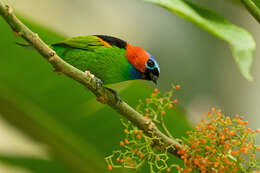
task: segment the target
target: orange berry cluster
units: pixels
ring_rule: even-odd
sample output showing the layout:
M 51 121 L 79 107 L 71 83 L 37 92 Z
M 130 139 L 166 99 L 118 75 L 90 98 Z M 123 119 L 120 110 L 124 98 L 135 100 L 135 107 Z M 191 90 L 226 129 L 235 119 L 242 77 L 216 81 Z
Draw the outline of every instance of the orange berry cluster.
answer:
M 182 146 L 174 146 L 177 150 L 177 154 L 183 161 L 183 167 L 173 163 L 168 157 L 167 150 L 162 151 L 158 151 L 153 148 L 154 144 L 154 140 L 158 140 L 158 138 L 145 136 L 143 131 L 134 126 L 130 121 L 121 121 L 125 128 L 124 131 L 125 137 L 119 143 L 120 150 L 114 151 L 112 155 L 108 156 L 106 159 L 108 166 L 108 170 L 112 170 L 114 168 L 132 168 L 136 169 L 146 164 L 150 168 L 150 172 L 166 172 L 189 173 L 193 171 L 205 173 L 235 173 L 239 172 L 248 173 L 259 173 L 260 168 L 259 163 L 260 158 L 256 158 L 257 156 L 256 152 L 260 150 L 260 146 L 255 144 L 255 135 L 260 132 L 260 128 L 254 131 L 247 127 L 249 121 L 245 121 L 237 115 L 232 118 L 224 115 L 221 110 L 217 110 L 213 108 L 208 113 L 203 114 L 204 118 L 193 130 L 187 132 L 188 137 L 182 140 Z M 164 117 L 168 109 L 172 108 L 178 103 L 178 99 L 172 99 L 174 91 L 180 89 L 179 85 L 173 86 L 173 90 L 163 95 L 161 95 L 158 89 L 155 89 L 151 95 L 151 97 L 140 103 L 137 107 L 137 111 L 144 115 L 145 118 L 152 120 L 155 124 L 160 125 L 167 136 L 171 137 L 164 123 Z
M 206 114 L 202 114 L 207 119 L 201 121 L 195 128 L 195 130 L 191 132 L 187 132 L 188 138 L 184 140 L 185 148 L 178 148 L 178 153 L 180 157 L 184 162 L 185 168 L 181 168 L 182 172 L 190 172 L 194 169 L 204 173 L 212 172 L 213 173 L 233 173 L 240 172 L 251 173 L 260 169 L 259 160 L 255 158 L 256 152 L 260 150 L 259 146 L 255 145 L 255 134 L 259 132 L 260 130 L 258 129 L 254 131 L 246 127 L 249 121 L 243 121 L 243 119 L 237 115 L 232 119 L 229 117 L 224 115 L 221 110 L 217 111 L 214 107 L 212 110 Z
M 150 172 L 173 172 L 177 170 L 176 165 L 168 165 L 168 155 L 167 150 L 162 152 L 154 150 L 153 146 L 154 142 L 157 138 L 149 137 L 143 134 L 143 131 L 134 126 L 131 122 L 127 121 L 128 122 L 122 121 L 123 126 L 125 127 L 124 131 L 125 137 L 119 142 L 120 150 L 114 151 L 112 155 L 108 156 L 106 159 L 108 166 L 108 170 L 112 170 L 112 168 L 118 168 L 122 167 L 127 168 L 132 168 L 136 169 L 140 167 L 144 164 L 148 164 L 150 168 Z M 168 92 L 164 95 L 161 95 L 158 89 L 154 89 L 153 94 L 152 92 L 151 97 L 146 99 L 145 102 L 141 102 L 137 107 L 137 111 L 144 115 L 145 118 L 150 119 L 155 123 L 163 123 L 163 117 L 166 113 L 166 110 L 174 107 L 174 105 L 178 103 L 178 99 L 172 99 L 173 91 Z M 172 87 L 173 90 L 177 90 L 180 89 L 180 84 Z
M 136 169 L 141 166 L 145 163 L 149 163 L 149 164 L 155 173 L 159 170 L 166 170 L 168 167 L 168 172 L 170 169 L 167 165 L 168 156 L 167 155 L 167 151 L 166 151 L 162 153 L 156 153 L 152 147 L 154 138 L 151 138 L 144 135 L 142 130 L 137 129 L 136 127 L 132 125 L 132 123 L 128 121 L 126 122 L 122 121 L 122 123 L 125 127 L 124 132 L 125 136 L 124 139 L 119 142 L 120 150 L 114 151 L 113 154 L 105 158 L 108 165 L 108 170 L 112 170 L 114 168 L 118 168 L 122 167 L 127 168 L 132 168 Z
M 173 85 L 172 87 L 172 91 L 168 92 L 163 95 L 161 95 L 158 89 L 154 89 L 153 93 L 152 93 L 150 98 L 146 98 L 145 103 L 140 104 L 137 108 L 137 111 L 144 115 L 144 117 L 148 119 L 152 119 L 155 123 L 160 123 L 161 119 L 160 116 L 164 116 L 166 113 L 167 108 L 170 109 L 171 109 L 175 106 L 174 105 L 178 104 L 178 99 L 173 99 L 173 92 L 180 89 L 180 85 Z

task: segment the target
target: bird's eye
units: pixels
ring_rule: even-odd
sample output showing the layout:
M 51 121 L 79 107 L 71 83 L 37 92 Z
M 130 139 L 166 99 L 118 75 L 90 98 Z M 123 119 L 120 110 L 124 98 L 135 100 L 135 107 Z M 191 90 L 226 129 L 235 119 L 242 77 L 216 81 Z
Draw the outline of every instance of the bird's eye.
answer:
M 150 67 L 154 67 L 154 65 L 155 65 L 153 61 L 149 59 L 147 62 L 147 65 Z

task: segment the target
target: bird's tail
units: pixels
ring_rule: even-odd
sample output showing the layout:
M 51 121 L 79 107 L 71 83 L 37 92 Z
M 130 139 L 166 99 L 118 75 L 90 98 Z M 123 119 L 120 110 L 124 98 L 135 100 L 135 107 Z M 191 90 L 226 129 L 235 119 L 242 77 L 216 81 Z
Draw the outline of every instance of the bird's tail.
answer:
M 24 47 L 28 49 L 34 49 L 32 45 L 29 44 L 16 42 L 16 44 L 22 47 Z

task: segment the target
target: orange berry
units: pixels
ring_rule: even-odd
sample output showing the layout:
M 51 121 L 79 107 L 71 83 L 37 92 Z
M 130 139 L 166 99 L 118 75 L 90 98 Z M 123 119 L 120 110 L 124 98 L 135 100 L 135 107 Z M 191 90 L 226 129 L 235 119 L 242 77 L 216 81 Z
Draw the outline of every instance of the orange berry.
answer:
M 177 167 L 176 165 L 177 170 L 181 170 L 181 167 L 177 165 Z
M 160 91 L 157 89 L 158 88 L 154 89 L 154 93 L 156 94 Z
M 260 129 L 256 129 L 255 132 L 258 133 L 260 132 Z
M 224 132 L 227 133 L 228 132 L 228 128 L 224 128 Z
M 227 142 L 224 146 L 224 149 L 227 150 L 230 148 L 230 144 L 228 143 Z
M 127 157 L 127 158 L 128 163 L 131 159 L 130 157 Z
M 232 122 L 230 118 L 231 117 L 226 117 L 226 120 L 228 124 L 231 124 Z
M 205 149 L 210 150 L 212 148 L 209 146 L 205 146 Z
M 165 115 L 166 112 L 165 111 L 161 111 L 161 114 L 164 115 Z
M 211 112 L 215 112 L 216 110 L 213 106 L 211 109 Z
M 141 131 L 140 129 L 139 134 L 142 135 L 143 133 L 142 129 Z
M 112 170 L 112 166 L 110 165 L 108 165 L 108 170 L 111 171 Z
M 120 158 L 118 157 L 116 160 L 116 162 L 120 162 Z
M 187 172 L 191 172 L 193 170 L 190 168 L 188 168 L 183 171 Z
M 243 125 L 244 123 L 242 120 L 238 119 L 237 122 L 238 124 Z
M 169 104 L 168 107 L 170 109 L 174 106 L 171 104 Z
M 136 153 L 137 151 L 137 149 L 133 149 L 133 152 Z
M 124 162 L 123 158 L 122 160 L 121 158 L 120 163 L 123 164 Z
M 236 132 L 234 131 L 230 131 L 229 135 L 231 136 L 235 136 L 236 134 Z
M 125 144 L 129 144 L 129 143 L 128 139 L 125 139 Z
M 130 163 L 130 167 L 134 167 L 135 166 L 134 163 Z
M 134 134 L 137 134 L 138 132 L 139 131 L 135 129 L 134 132 Z
M 240 152 L 243 152 L 246 156 L 247 152 L 247 149 L 244 145 L 240 150 Z
M 217 168 L 219 164 L 219 162 L 215 162 L 214 165 L 215 168 Z
M 172 170 L 169 168 L 167 168 L 167 172 L 170 172 Z
M 157 94 L 153 93 L 152 92 L 151 97 L 153 97 Z
M 177 90 L 178 90 L 182 87 L 180 85 L 176 85 L 175 88 Z
M 175 104 L 177 104 L 178 103 L 178 99 L 176 99 L 172 102 Z
M 257 151 L 260 151 L 260 147 L 257 147 Z
M 226 165 L 225 170 L 228 171 L 229 169 L 228 165 L 227 167 Z
M 124 132 L 127 133 L 129 132 L 128 129 L 125 129 Z
M 161 160 L 159 156 L 157 156 L 156 159 L 156 161 L 160 161 Z
M 198 159 L 196 157 L 194 160 L 194 164 L 198 166 L 199 166 L 200 163 Z
M 244 121 L 243 125 L 244 123 L 244 125 L 248 125 L 248 121 Z
M 250 156 L 252 159 L 255 158 L 255 154 L 251 154 Z
M 144 154 L 142 153 L 140 153 L 139 156 L 140 158 L 144 158 Z
M 147 102 L 145 103 L 147 103 L 151 102 L 150 101 L 149 97 L 148 99 L 147 97 L 145 101 Z
M 124 142 L 122 141 L 120 141 L 120 146 L 124 146 Z
M 142 138 L 140 137 L 142 136 L 138 135 L 135 137 L 139 140 Z

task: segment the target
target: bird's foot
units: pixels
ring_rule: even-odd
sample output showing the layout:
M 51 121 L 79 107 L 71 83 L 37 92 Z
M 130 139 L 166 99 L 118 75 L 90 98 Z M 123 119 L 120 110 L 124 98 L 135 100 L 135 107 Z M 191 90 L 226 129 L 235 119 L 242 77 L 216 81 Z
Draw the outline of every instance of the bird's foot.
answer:
M 102 87 L 103 83 L 101 79 L 100 79 L 95 76 L 94 75 L 94 79 L 96 83 L 96 90 Z
M 114 90 L 110 88 L 104 87 L 105 88 L 113 94 L 114 94 L 116 101 L 116 105 L 118 105 L 121 101 L 122 103 L 122 101 L 118 93 Z
M 92 74 L 88 71 L 86 71 L 84 72 L 88 75 L 90 75 L 91 79 L 95 80 L 96 84 L 96 90 L 97 90 L 101 88 L 103 84 L 102 80 Z M 116 102 L 116 106 L 117 105 L 121 102 L 122 102 L 122 101 L 118 93 L 114 90 L 110 88 L 104 87 L 106 89 L 112 93 L 113 94 L 114 94 Z M 106 99 L 102 96 L 101 96 L 97 98 L 98 101 L 105 104 L 106 103 Z
M 96 84 L 96 90 L 97 90 L 102 87 L 103 83 L 102 80 L 97 77 L 89 72 L 90 71 L 85 71 L 85 74 L 90 75 L 91 79 L 95 80 Z

